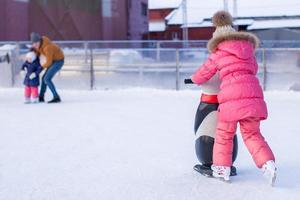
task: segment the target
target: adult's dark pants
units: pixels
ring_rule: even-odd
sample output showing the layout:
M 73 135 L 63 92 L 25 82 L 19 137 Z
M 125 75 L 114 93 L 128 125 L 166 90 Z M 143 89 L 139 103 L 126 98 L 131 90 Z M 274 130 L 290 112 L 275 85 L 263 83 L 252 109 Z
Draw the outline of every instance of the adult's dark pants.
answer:
M 48 68 L 47 69 L 45 73 L 42 78 L 42 80 L 40 94 L 41 97 L 44 97 L 47 87 L 48 86 L 53 95 L 54 98 L 60 97 L 59 96 L 57 92 L 54 84 L 52 81 L 53 78 L 59 70 L 61 70 L 62 67 L 64 63 L 64 60 L 60 60 L 58 61 L 54 61 L 50 67 Z

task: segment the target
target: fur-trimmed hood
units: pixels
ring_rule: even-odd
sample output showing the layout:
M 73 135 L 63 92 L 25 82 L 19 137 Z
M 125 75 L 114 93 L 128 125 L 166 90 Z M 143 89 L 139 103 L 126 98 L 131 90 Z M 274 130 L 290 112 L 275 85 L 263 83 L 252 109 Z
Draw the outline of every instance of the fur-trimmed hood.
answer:
M 209 52 L 214 52 L 217 48 L 219 44 L 225 41 L 237 40 L 241 40 L 248 41 L 253 44 L 253 46 L 255 49 L 259 47 L 260 41 L 257 36 L 251 33 L 245 32 L 227 32 L 212 38 L 213 39 L 210 39 L 207 45 Z

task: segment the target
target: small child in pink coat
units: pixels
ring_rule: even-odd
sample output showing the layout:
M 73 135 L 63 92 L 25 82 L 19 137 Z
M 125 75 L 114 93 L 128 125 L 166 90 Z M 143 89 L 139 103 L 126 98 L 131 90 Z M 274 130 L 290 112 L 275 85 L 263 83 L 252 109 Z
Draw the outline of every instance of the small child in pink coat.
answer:
M 260 121 L 267 118 L 267 109 L 262 90 L 256 75 L 258 68 L 255 56 L 255 49 L 260 44 L 258 39 L 254 34 L 243 32 L 236 32 L 232 26 L 232 17 L 228 12 L 220 11 L 214 15 L 212 21 L 217 30 L 213 33 L 213 37 L 208 43 L 208 49 L 211 53 L 208 59 L 196 72 L 191 78 L 193 82 L 199 85 L 208 81 L 212 76 L 218 72 L 221 80 L 220 91 L 218 95 L 219 106 L 218 111 L 218 120 L 217 129 L 213 152 L 213 176 L 229 181 L 230 169 L 232 162 L 233 139 L 237 126 L 239 122 L 243 140 L 254 160 L 258 168 L 262 168 L 264 174 L 268 179 L 271 185 L 273 185 L 276 177 L 275 159 L 271 149 L 260 132 Z

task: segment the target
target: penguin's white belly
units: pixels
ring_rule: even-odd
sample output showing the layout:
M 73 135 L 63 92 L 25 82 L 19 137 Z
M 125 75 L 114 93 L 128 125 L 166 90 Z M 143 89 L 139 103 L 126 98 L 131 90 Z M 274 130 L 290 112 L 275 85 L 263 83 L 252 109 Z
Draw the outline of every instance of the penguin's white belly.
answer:
M 196 135 L 196 140 L 200 137 L 206 135 L 204 136 L 209 136 L 213 138 L 215 137 L 216 128 L 217 124 L 217 111 L 212 111 L 205 117 L 200 125 L 197 130 Z

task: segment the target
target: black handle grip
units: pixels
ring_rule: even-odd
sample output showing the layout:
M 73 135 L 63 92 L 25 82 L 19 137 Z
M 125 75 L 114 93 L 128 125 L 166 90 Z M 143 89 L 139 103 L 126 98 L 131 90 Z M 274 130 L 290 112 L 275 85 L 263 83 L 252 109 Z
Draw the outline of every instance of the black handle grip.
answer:
M 188 79 L 184 79 L 184 83 L 187 84 L 194 84 L 194 83 L 190 78 Z

